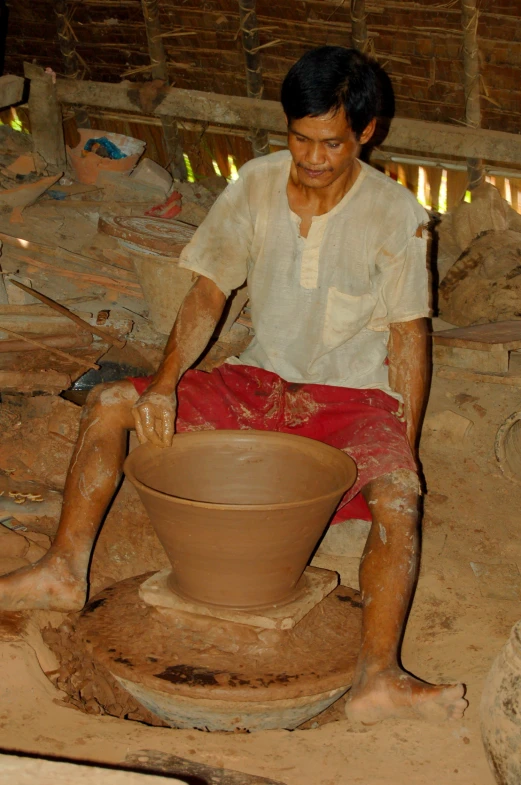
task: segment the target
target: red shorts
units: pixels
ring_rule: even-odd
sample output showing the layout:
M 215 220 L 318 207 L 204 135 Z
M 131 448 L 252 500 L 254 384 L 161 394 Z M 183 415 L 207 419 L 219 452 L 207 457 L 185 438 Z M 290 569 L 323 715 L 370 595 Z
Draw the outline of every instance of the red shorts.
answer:
M 222 429 L 254 429 L 292 433 L 318 440 L 343 450 L 355 460 L 358 470 L 357 481 L 340 502 L 332 522 L 337 523 L 350 519 L 372 520 L 370 511 L 360 491 L 371 480 L 399 469 L 417 470 L 407 438 L 401 403 L 387 394 L 375 389 L 362 390 L 325 385 L 288 383 L 275 374 L 255 367 L 225 363 L 210 373 L 194 370 L 185 373 L 177 389 L 178 405 L 176 427 L 177 432 Z M 147 388 L 153 377 L 131 378 L 140 396 Z

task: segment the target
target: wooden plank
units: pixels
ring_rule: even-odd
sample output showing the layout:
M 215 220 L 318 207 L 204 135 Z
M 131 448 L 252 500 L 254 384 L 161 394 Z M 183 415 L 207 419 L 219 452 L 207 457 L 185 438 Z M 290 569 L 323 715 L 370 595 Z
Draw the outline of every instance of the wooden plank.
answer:
M 450 380 L 474 382 L 494 384 L 499 384 L 509 386 L 521 387 L 521 374 L 507 374 L 503 375 L 497 374 L 475 372 L 470 370 L 452 368 L 445 366 L 438 366 L 435 373 L 438 377 Z
M 20 102 L 22 100 L 24 88 L 24 78 L 14 75 L 9 74 L 0 77 L 0 108 L 9 107 Z
M 58 334 L 39 336 L 40 342 L 46 346 L 58 348 L 81 348 L 88 346 L 92 343 L 92 335 L 83 332 L 71 332 L 68 334 Z M 33 350 L 33 346 L 27 342 L 25 336 L 23 340 L 8 339 L 0 340 L 0 354 L 7 353 Z
M 130 288 L 134 288 L 139 295 L 140 289 L 135 272 L 101 262 L 97 260 L 68 250 L 59 246 L 50 246 L 26 240 L 4 233 L 0 231 L 0 241 L 13 248 L 33 254 L 40 255 L 47 259 L 55 265 L 58 259 L 67 263 L 67 269 L 79 272 L 86 272 L 98 275 L 108 276 L 126 284 L 130 284 Z
M 70 375 L 51 370 L 44 370 L 31 372 L 25 371 L 0 371 L 0 392 L 18 392 L 23 393 L 40 392 L 44 392 L 52 394 L 57 394 L 70 387 L 71 383 Z
M 80 327 L 73 324 L 69 320 L 62 316 L 56 315 L 49 311 L 46 315 L 34 314 L 30 312 L 31 306 L 21 306 L 27 309 L 28 313 L 8 313 L 0 312 L 0 339 L 6 338 L 8 334 L 3 332 L 2 327 L 4 326 L 8 329 L 28 335 L 49 336 L 66 333 L 76 335 L 81 331 Z
M 10 279 L 13 284 L 24 291 L 47 305 L 54 310 L 89 332 L 101 338 L 111 344 L 119 348 L 123 348 L 126 342 L 114 336 L 113 336 L 104 329 L 91 325 L 69 309 L 38 291 L 26 286 L 20 282 Z
M 432 334 L 433 342 L 442 345 L 449 345 L 486 350 L 496 346 L 509 350 L 521 348 L 521 320 L 509 320 L 500 322 L 483 324 L 440 331 Z
M 433 345 L 433 362 L 435 365 L 448 366 L 482 372 L 501 373 L 507 373 L 509 366 L 509 355 L 507 350 L 497 351 L 484 351 L 473 349 L 439 345 Z
M 82 104 L 117 111 L 137 112 L 149 115 L 170 116 L 243 128 L 257 127 L 280 133 L 286 133 L 285 117 L 279 102 L 174 88 L 165 88 L 157 94 L 153 107 L 147 111 L 143 109 L 140 91 L 144 85 L 133 83 L 110 84 L 103 82 L 85 81 L 75 82 L 58 78 L 56 85 L 58 100 L 67 104 Z M 483 129 L 473 129 L 461 126 L 400 118 L 395 118 L 382 149 L 395 148 L 433 154 L 456 156 L 463 159 L 470 157 L 521 165 L 521 135 Z

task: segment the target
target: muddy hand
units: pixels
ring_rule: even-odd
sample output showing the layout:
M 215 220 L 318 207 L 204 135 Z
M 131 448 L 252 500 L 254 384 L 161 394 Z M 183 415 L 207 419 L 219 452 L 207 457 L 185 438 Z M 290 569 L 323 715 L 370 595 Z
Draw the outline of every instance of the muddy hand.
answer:
M 141 444 L 148 442 L 159 447 L 170 447 L 173 437 L 177 403 L 175 393 L 169 395 L 147 390 L 139 399 L 133 407 L 133 413 L 137 435 Z

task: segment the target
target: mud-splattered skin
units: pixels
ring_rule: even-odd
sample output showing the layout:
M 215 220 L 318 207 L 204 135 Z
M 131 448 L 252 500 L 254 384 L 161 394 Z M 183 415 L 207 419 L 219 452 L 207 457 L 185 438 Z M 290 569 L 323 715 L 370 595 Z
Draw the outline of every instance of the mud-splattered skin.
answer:
M 363 601 L 362 644 L 354 682 L 346 708 L 347 717 L 356 722 L 373 723 L 391 717 L 439 719 L 459 719 L 467 706 L 463 685 L 429 685 L 406 672 L 399 666 L 399 649 L 418 571 L 419 555 L 419 478 L 409 470 L 401 469 L 378 478 L 363 489 L 373 520 L 360 568 L 360 584 Z M 415 455 L 421 422 L 428 394 L 429 364 L 426 321 L 421 319 L 391 325 L 388 351 L 390 386 L 403 397 L 408 440 Z
M 136 403 L 133 410 L 136 432 L 141 443 L 148 441 L 160 447 L 170 446 L 173 437 L 177 404 L 175 390 L 182 375 L 197 359 L 205 349 L 223 312 L 226 300 L 225 296 L 212 281 L 200 275 L 183 302 L 165 350 L 165 355 L 152 384 Z
M 421 423 L 427 401 L 430 379 L 429 349 L 427 323 L 425 319 L 418 319 L 408 322 L 391 324 L 388 347 L 389 371 L 389 381 L 390 387 L 401 395 L 404 403 L 404 412 L 407 425 L 407 435 L 412 451 L 416 454 Z
M 127 431 L 136 428 L 139 437 L 161 446 L 169 444 L 173 434 L 175 414 L 175 390 L 178 380 L 187 368 L 194 363 L 207 344 L 221 315 L 226 298 L 214 284 L 206 278 L 199 277 L 184 301 L 165 352 L 165 356 L 153 384 L 140 399 L 132 383 L 125 381 L 97 386 L 90 394 L 83 410 L 78 441 L 71 462 L 64 493 L 64 501 L 58 533 L 50 552 L 36 564 L 0 578 L 0 610 L 20 610 L 28 608 L 42 608 L 67 611 L 82 608 L 86 598 L 88 565 L 93 544 L 106 510 L 120 481 L 126 448 Z

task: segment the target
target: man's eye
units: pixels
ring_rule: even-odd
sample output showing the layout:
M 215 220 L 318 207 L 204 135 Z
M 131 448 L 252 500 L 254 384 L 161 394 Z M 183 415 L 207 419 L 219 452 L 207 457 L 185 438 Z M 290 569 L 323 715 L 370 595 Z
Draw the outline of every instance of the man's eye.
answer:
M 327 146 L 331 149 L 336 149 L 340 146 L 339 143 L 327 143 Z

